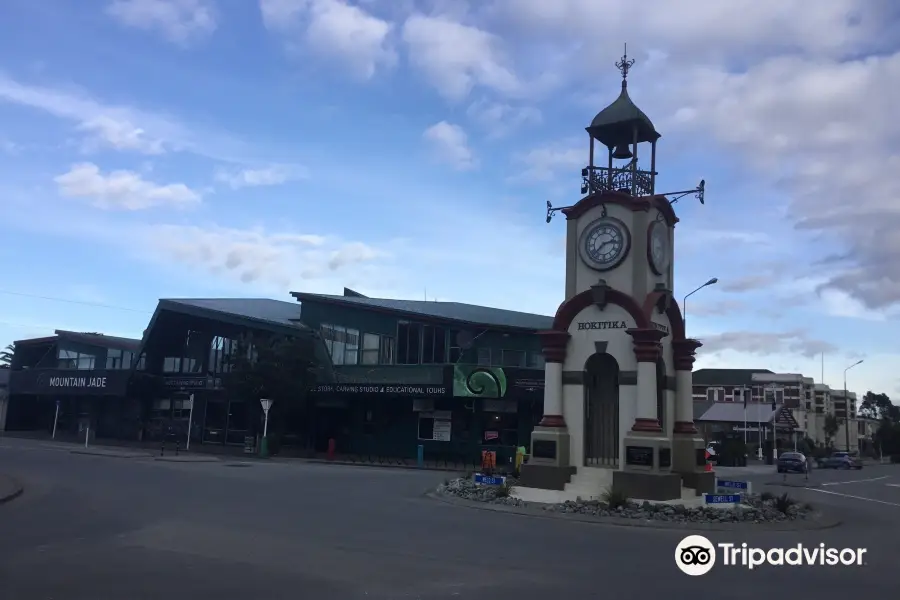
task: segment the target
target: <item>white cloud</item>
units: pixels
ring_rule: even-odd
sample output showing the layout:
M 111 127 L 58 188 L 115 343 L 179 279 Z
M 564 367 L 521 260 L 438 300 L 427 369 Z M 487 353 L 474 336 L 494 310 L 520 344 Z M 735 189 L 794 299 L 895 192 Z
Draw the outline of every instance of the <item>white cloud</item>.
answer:
M 77 129 L 88 134 L 83 146 L 86 151 L 91 152 L 106 147 L 123 151 L 134 151 L 151 155 L 161 154 L 165 152 L 165 147 L 162 140 L 149 137 L 144 130 L 127 121 L 114 119 L 108 116 L 98 116 L 80 124 Z
M 227 170 L 223 169 L 216 172 L 215 177 L 216 181 L 235 189 L 249 187 L 272 186 L 283 184 L 294 180 L 307 178 L 308 174 L 305 169 L 301 167 L 282 165 L 274 165 L 261 168 L 237 170 Z
M 588 160 L 587 143 L 580 148 L 573 143 L 557 143 L 541 147 L 537 147 L 515 157 L 516 161 L 524 165 L 525 170 L 516 176 L 516 180 L 524 182 L 531 181 L 552 181 L 556 176 L 564 173 L 575 181 L 580 181 L 580 169 L 587 165 Z
M 396 62 L 396 53 L 391 44 L 392 24 L 374 16 L 360 7 L 349 4 L 342 0 L 259 0 L 260 8 L 265 26 L 282 36 L 289 50 L 293 51 L 297 49 L 296 37 L 301 37 L 304 44 L 315 53 L 344 62 L 358 75 L 367 79 L 372 77 L 378 69 L 392 67 Z
M 210 35 L 217 28 L 217 12 L 211 0 L 115 0 L 107 6 L 107 13 L 125 26 L 159 33 L 171 42 L 183 46 Z
M 522 84 L 501 51 L 501 40 L 494 35 L 478 28 L 464 25 L 442 16 L 435 17 L 416 14 L 408 18 L 403 26 L 402 37 L 408 48 L 408 60 L 416 67 L 420 69 L 440 93 L 451 100 L 462 100 L 477 85 L 508 95 L 516 95 L 522 93 Z
M 526 134 L 529 126 L 536 125 L 542 122 L 542 115 L 540 110 L 534 107 L 526 106 L 513 106 L 507 103 L 486 100 L 482 99 L 471 104 L 467 110 L 467 116 L 485 128 L 493 138 L 498 138 L 522 129 Z
M 463 129 L 457 125 L 451 124 L 445 121 L 441 121 L 426 129 L 422 137 L 429 143 L 440 159 L 452 165 L 458 170 L 466 170 L 474 168 L 476 163 L 472 151 L 468 145 L 467 135 Z
M 699 337 L 703 344 L 698 353 L 705 354 L 717 354 L 727 351 L 731 351 L 763 357 L 779 354 L 794 354 L 809 358 L 825 353 L 836 352 L 837 347 L 829 342 L 809 337 L 805 332 L 797 330 L 785 332 L 733 331 Z
M 102 174 L 98 166 L 91 163 L 80 163 L 72 166 L 69 171 L 54 178 L 61 195 L 69 197 L 90 199 L 95 207 L 106 209 L 140 210 L 160 206 L 186 207 L 198 204 L 201 200 L 201 195 L 182 183 L 177 183 L 161 185 L 145 180 L 139 173 L 123 170 Z

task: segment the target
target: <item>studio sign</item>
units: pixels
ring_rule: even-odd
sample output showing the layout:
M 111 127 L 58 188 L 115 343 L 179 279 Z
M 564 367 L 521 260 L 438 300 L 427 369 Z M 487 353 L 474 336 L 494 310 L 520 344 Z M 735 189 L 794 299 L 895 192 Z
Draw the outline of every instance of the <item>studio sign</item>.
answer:
M 625 321 L 596 321 L 592 322 L 577 322 L 577 330 L 594 330 L 617 329 L 627 329 L 627 325 Z
M 313 387 L 313 393 L 338 394 L 378 394 L 393 395 L 416 396 L 426 396 L 445 395 L 447 387 L 441 386 L 392 385 L 331 385 L 326 384 Z

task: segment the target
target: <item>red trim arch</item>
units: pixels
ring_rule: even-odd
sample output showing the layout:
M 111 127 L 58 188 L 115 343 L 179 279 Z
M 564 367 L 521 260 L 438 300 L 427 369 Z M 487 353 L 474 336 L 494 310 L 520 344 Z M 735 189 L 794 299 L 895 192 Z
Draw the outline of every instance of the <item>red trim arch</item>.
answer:
M 572 323 L 581 311 L 595 303 L 592 289 L 587 289 L 562 303 L 556 313 L 553 323 L 553 330 L 567 333 Z M 614 289 L 607 289 L 605 293 L 605 299 L 608 304 L 613 304 L 624 308 L 634 320 L 636 329 L 642 329 L 650 327 L 650 321 L 646 314 L 634 298 L 629 295 Z
M 683 317 L 676 300 L 671 298 L 665 313 L 669 320 L 671 329 L 672 341 L 681 341 L 685 339 L 685 330 Z M 652 316 L 656 310 L 657 302 L 666 294 L 654 291 L 648 294 L 641 309 L 648 321 L 652 320 Z
M 674 227 L 679 220 L 666 197 L 658 195 L 636 197 L 624 192 L 612 191 L 605 191 L 586 196 L 574 205 L 562 210 L 567 219 L 577 219 L 591 209 L 603 204 L 613 204 L 621 206 L 633 212 L 648 211 L 652 208 L 659 210 L 668 225 Z

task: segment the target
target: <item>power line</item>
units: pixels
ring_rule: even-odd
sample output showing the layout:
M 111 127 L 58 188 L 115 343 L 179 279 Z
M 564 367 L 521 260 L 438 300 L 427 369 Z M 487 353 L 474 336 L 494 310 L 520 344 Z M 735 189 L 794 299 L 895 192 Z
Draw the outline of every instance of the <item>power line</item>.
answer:
M 71 299 L 56 297 L 31 294 L 4 290 L 0 290 L 0 294 L 27 298 L 38 299 L 57 302 L 108 309 L 115 310 L 138 313 L 147 315 L 152 314 L 152 311 L 134 309 L 100 303 L 84 301 L 80 301 Z

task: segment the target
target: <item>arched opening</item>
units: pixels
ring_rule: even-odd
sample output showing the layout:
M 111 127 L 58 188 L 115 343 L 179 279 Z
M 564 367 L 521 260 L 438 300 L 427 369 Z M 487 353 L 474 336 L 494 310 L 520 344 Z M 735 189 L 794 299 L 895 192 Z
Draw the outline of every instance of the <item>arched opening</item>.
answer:
M 619 458 L 619 365 L 615 358 L 605 352 L 592 355 L 586 362 L 585 367 L 584 403 L 585 409 L 585 466 L 617 467 Z
M 666 431 L 665 411 L 666 403 L 666 387 L 665 385 L 666 373 L 665 362 L 661 357 L 657 360 L 656 367 L 656 382 L 657 392 L 656 415 L 661 427 Z

